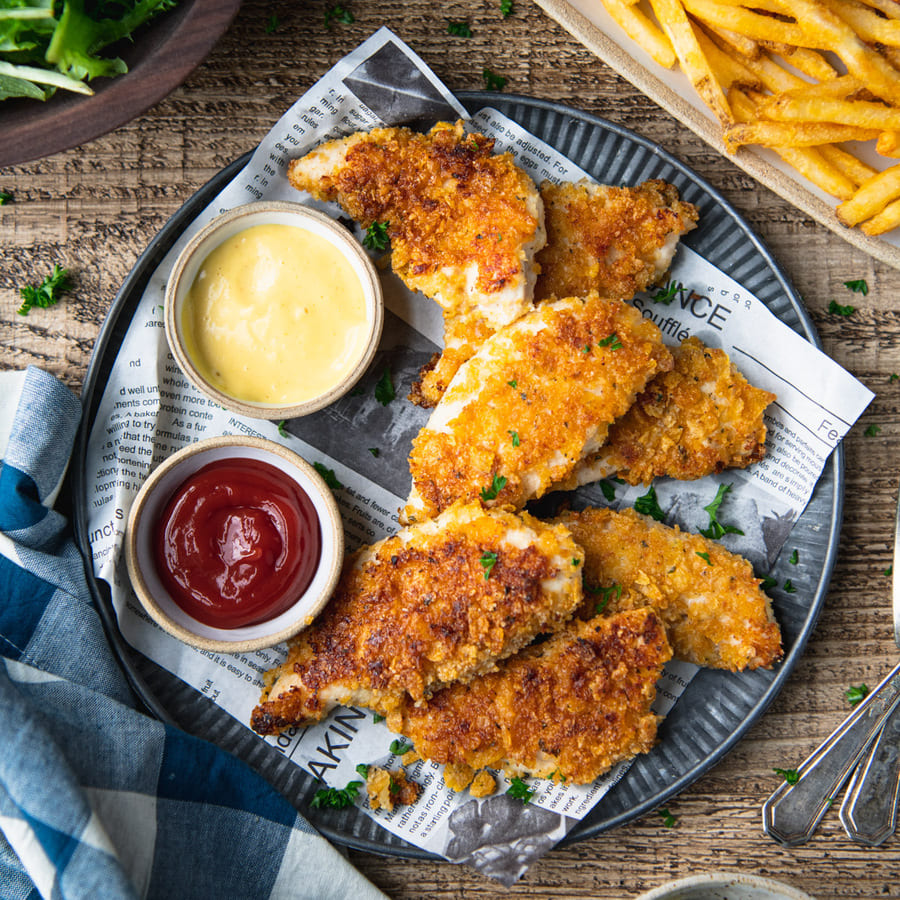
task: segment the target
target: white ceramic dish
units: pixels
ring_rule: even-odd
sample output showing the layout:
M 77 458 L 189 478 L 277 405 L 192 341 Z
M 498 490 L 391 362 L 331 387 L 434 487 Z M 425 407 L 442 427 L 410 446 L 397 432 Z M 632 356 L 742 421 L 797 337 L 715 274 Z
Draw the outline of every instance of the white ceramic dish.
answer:
M 315 412 L 332 403 L 352 388 L 365 371 L 374 356 L 383 327 L 384 305 L 381 284 L 374 265 L 357 240 L 347 229 L 327 215 L 298 203 L 272 201 L 245 204 L 223 213 L 204 227 L 187 245 L 177 259 L 166 287 L 165 304 L 165 328 L 170 347 L 181 369 L 196 388 L 225 408 L 246 416 L 271 420 L 292 419 Z M 326 240 L 340 251 L 358 278 L 363 291 L 367 330 L 356 361 L 340 380 L 322 392 L 301 402 L 282 404 L 254 402 L 230 395 L 209 381 L 195 364 L 186 346 L 183 323 L 183 312 L 185 299 L 202 265 L 211 252 L 225 241 L 241 232 L 258 225 L 285 225 L 299 228 Z M 296 364 L 303 367 L 304 359 L 297 358 Z
M 131 509 L 126 530 L 125 553 L 128 572 L 138 599 L 146 611 L 164 630 L 188 644 L 207 650 L 230 652 L 246 652 L 280 643 L 306 627 L 320 611 L 330 597 L 340 574 L 344 549 L 343 530 L 337 503 L 318 472 L 298 455 L 276 443 L 253 437 L 223 436 L 197 442 L 171 456 L 152 472 L 141 488 Z M 155 564 L 153 545 L 156 524 L 165 505 L 184 480 L 212 461 L 235 458 L 258 460 L 273 465 L 296 481 L 313 503 L 320 526 L 321 556 L 311 583 L 291 607 L 276 617 L 259 624 L 228 629 L 211 627 L 198 621 L 181 609 L 164 587 Z
M 788 885 L 768 878 L 746 874 L 720 873 L 708 873 L 688 877 L 671 882 L 642 894 L 634 900 L 816 900 L 812 896 Z

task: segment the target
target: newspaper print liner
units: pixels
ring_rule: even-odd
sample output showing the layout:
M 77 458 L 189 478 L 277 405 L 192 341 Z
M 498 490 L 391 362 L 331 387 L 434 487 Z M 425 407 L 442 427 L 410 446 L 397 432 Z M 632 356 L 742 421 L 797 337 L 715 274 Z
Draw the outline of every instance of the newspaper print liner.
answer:
M 772 574 L 781 585 L 789 575 L 796 593 L 772 589 L 774 610 L 783 630 L 785 659 L 776 669 L 738 674 L 701 669 L 660 727 L 660 742 L 651 753 L 637 758 L 617 785 L 564 837 L 562 844 L 586 839 L 651 811 L 698 778 L 725 755 L 761 715 L 780 690 L 800 656 L 821 609 L 836 558 L 844 487 L 842 445 L 838 445 L 808 504 L 791 531 L 791 546 L 799 549 L 800 564 L 789 567 L 782 557 Z M 633 184 L 659 177 L 677 186 L 683 198 L 700 209 L 699 227 L 688 235 L 684 243 L 751 291 L 788 325 L 819 348 L 821 343 L 799 298 L 764 245 L 727 201 L 683 164 L 656 145 L 615 124 L 559 104 L 499 93 L 463 92 L 457 96 L 472 114 L 489 104 L 553 146 L 603 184 Z M 89 565 L 87 575 L 115 648 L 139 696 L 154 715 L 227 749 L 250 764 L 291 800 L 328 839 L 350 848 L 410 858 L 439 858 L 397 837 L 357 809 L 336 810 L 309 807 L 319 783 L 207 698 L 130 647 L 120 635 L 105 583 L 96 581 Z M 249 153 L 222 170 L 192 197 L 154 238 L 122 286 L 99 335 L 83 389 L 84 420 L 77 444 L 73 478 L 76 535 L 88 560 L 84 474 L 86 443 L 102 393 L 122 340 L 149 277 L 184 228 L 246 163 Z

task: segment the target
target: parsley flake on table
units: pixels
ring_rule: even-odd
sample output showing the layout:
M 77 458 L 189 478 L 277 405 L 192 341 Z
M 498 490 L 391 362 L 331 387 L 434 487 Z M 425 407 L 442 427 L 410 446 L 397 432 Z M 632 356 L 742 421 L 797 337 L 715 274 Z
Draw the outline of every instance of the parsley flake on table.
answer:
M 490 487 L 481 489 L 481 497 L 483 501 L 495 500 L 507 483 L 508 479 L 503 476 L 499 476 L 495 474 L 492 479 Z
M 799 551 L 795 548 L 789 558 L 788 562 L 792 565 L 797 565 L 799 562 Z
M 634 503 L 634 509 L 641 514 L 648 515 L 654 519 L 661 522 L 665 520 L 665 514 L 659 505 L 654 487 L 652 485 L 646 494 L 636 499 Z
M 281 437 L 287 437 L 288 433 L 285 427 L 285 420 L 280 420 L 276 425 L 278 433 Z
M 472 32 L 470 27 L 466 21 L 452 21 L 448 21 L 448 34 L 454 36 L 468 38 L 472 37 Z
M 733 534 L 744 535 L 743 531 L 735 526 L 721 524 L 717 518 L 719 509 L 726 495 L 731 489 L 731 484 L 721 484 L 718 489 L 715 497 L 711 503 L 704 508 L 709 517 L 709 526 L 705 529 L 699 529 L 699 533 L 705 537 L 712 539 L 718 539 L 727 534 Z
M 324 17 L 325 27 L 329 29 L 334 21 L 346 24 L 350 24 L 354 23 L 355 19 L 351 11 L 342 5 L 338 5 L 325 11 Z
M 500 10 L 503 17 L 505 18 L 512 14 L 514 8 L 513 5 L 513 0 L 500 0 Z
M 855 705 L 863 700 L 869 692 L 868 686 L 864 683 L 857 686 L 851 685 L 845 693 L 846 699 L 851 705 Z
M 849 317 L 856 311 L 856 307 L 852 305 L 842 305 L 837 303 L 833 298 L 829 303 L 828 310 L 829 313 L 839 315 L 845 317 Z
M 866 279 L 858 279 L 843 282 L 844 286 L 848 288 L 851 292 L 860 293 L 865 297 L 868 293 L 868 285 Z
M 391 221 L 375 222 L 368 226 L 362 240 L 363 246 L 370 250 L 379 251 L 385 251 L 390 249 L 390 237 L 387 231 Z
M 513 777 L 510 781 L 510 786 L 505 793 L 514 799 L 521 800 L 525 805 L 529 802 L 535 793 L 534 789 L 530 788 L 524 780 L 518 777 Z
M 480 558 L 480 562 L 484 570 L 484 576 L 485 580 L 488 580 L 492 571 L 498 560 L 497 552 L 487 551 Z
M 275 32 L 280 24 L 280 21 L 277 15 L 272 14 L 267 21 L 265 27 L 265 34 L 271 34 Z
M 660 808 L 656 811 L 662 818 L 663 825 L 667 828 L 673 828 L 676 824 L 677 820 L 675 816 L 670 812 L 668 808 Z
M 393 741 L 390 745 L 389 749 L 390 753 L 400 756 L 402 756 L 413 749 L 413 745 L 401 738 Z
M 392 380 L 390 368 L 386 366 L 381 377 L 374 388 L 375 399 L 384 406 L 386 406 L 395 399 L 396 394 Z
M 774 768 L 773 771 L 777 774 L 783 777 L 784 780 L 787 784 L 792 785 L 796 784 L 799 779 L 799 774 L 797 770 L 793 769 Z
M 889 382 L 892 383 L 896 382 L 896 381 L 900 380 L 900 374 L 896 373 L 892 373 L 889 377 Z
M 506 78 L 486 68 L 482 72 L 485 88 L 490 91 L 502 91 L 508 82 Z
M 316 461 L 313 465 L 315 469 L 322 477 L 329 488 L 333 490 L 339 490 L 344 487 L 337 477 L 332 469 L 328 468 L 323 464 Z
M 871 424 L 864 430 L 864 435 L 868 437 L 873 437 L 878 435 L 882 431 L 881 426 L 875 424 Z
M 376 447 L 369 447 L 368 452 L 375 458 L 379 458 L 380 454 L 380 449 Z
M 650 298 L 655 303 L 660 303 L 666 305 L 671 304 L 678 294 L 685 292 L 682 284 L 673 280 L 669 280 L 665 285 L 657 290 Z
M 10 192 L 5 190 L 0 190 L 0 206 L 5 205 L 12 202 L 15 196 Z
M 56 304 L 61 294 L 71 288 L 68 270 L 54 264 L 53 272 L 45 278 L 39 286 L 27 285 L 21 288 L 20 292 L 23 302 L 17 311 L 19 315 L 27 315 L 32 308 L 47 308 Z
M 359 790 L 363 782 L 352 781 L 344 789 L 330 788 L 318 790 L 311 801 L 311 806 L 315 808 L 328 807 L 342 809 L 353 805 L 358 796 Z
M 891 564 L 884 570 L 883 574 L 886 576 L 892 576 L 893 572 L 892 573 L 893 568 Z
M 784 584 L 783 589 L 788 593 L 797 593 L 797 588 L 795 587 L 790 579 L 787 579 Z

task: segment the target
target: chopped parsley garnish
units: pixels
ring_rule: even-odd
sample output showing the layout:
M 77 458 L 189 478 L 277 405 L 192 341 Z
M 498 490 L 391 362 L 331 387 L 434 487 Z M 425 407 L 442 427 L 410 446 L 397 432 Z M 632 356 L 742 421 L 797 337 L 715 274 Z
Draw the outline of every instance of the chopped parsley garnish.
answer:
M 511 380 L 506 383 L 513 388 L 517 388 L 517 380 Z
M 472 37 L 472 32 L 470 27 L 466 21 L 448 21 L 448 34 L 454 36 L 468 38 Z
M 871 424 L 864 430 L 864 435 L 868 437 L 873 437 L 878 435 L 882 430 L 880 426 L 875 424 Z
M 667 305 L 671 304 L 678 294 L 684 291 L 682 283 L 670 280 L 661 288 L 656 291 L 650 298 L 653 302 Z
M 369 765 L 367 764 L 358 764 L 355 768 L 358 774 L 364 779 L 368 779 Z
M 495 474 L 492 479 L 490 487 L 481 489 L 481 497 L 483 501 L 495 500 L 507 483 L 508 479 L 503 476 L 499 476 Z
M 367 228 L 362 240 L 363 246 L 370 250 L 383 251 L 390 249 L 390 239 L 387 230 L 390 224 L 389 220 L 384 222 L 374 222 Z
M 501 0 L 500 5 L 500 11 L 504 18 L 512 14 L 513 10 L 513 0 Z
M 265 27 L 265 32 L 268 34 L 272 34 L 277 29 L 280 24 L 280 21 L 277 15 L 272 14 L 267 21 Z
M 314 466 L 315 470 L 320 474 L 329 488 L 333 490 L 338 490 L 344 487 L 337 477 L 332 469 L 328 468 L 323 464 L 315 461 Z
M 318 790 L 311 801 L 311 806 L 315 808 L 328 807 L 342 809 L 353 805 L 358 796 L 359 789 L 363 783 L 356 781 L 352 781 L 344 789 L 330 788 Z
M 850 686 L 848 690 L 845 693 L 846 699 L 851 705 L 855 705 L 863 700 L 869 692 L 868 686 L 864 683 L 857 686 Z
M 777 580 L 773 577 L 769 575 L 767 575 L 762 578 L 760 586 L 764 590 L 777 584 Z
M 774 768 L 773 771 L 777 774 L 783 777 L 783 778 L 787 784 L 792 785 L 796 784 L 799 779 L 799 774 L 797 770 L 793 769 Z
M 385 716 L 377 713 L 373 713 L 373 723 L 377 724 L 385 720 Z
M 374 388 L 375 399 L 384 406 L 387 406 L 390 402 L 394 400 L 396 395 L 394 386 L 392 381 L 390 368 L 386 366 L 381 377 Z
M 586 355 L 590 353 L 591 351 L 591 346 L 586 344 L 583 348 L 582 353 Z
M 601 598 L 595 608 L 595 615 L 599 615 L 603 612 L 614 592 L 617 600 L 621 598 L 622 590 L 621 584 L 615 583 L 606 587 L 588 588 L 589 592 L 595 594 L 600 594 Z
M 706 564 L 713 565 L 708 552 L 703 552 L 697 551 L 696 554 L 699 557 L 705 560 Z
M 53 272 L 45 278 L 39 286 L 27 285 L 19 289 L 23 301 L 17 312 L 21 315 L 27 315 L 32 308 L 47 308 L 56 304 L 61 294 L 71 288 L 68 270 L 54 264 Z
M 346 24 L 351 24 L 356 20 L 350 10 L 341 5 L 338 5 L 325 11 L 324 21 L 326 28 L 330 29 L 333 21 L 335 21 Z
M 799 562 L 799 551 L 795 548 L 788 560 L 791 565 L 797 565 Z
M 837 303 L 833 298 L 829 303 L 828 310 L 829 313 L 839 315 L 845 317 L 849 317 L 856 311 L 856 307 L 852 305 L 842 305 Z
M 797 590 L 790 579 L 787 579 L 784 584 L 783 589 L 788 593 L 795 593 Z
M 700 529 L 699 533 L 705 537 L 711 539 L 718 539 L 725 535 L 730 533 L 744 535 L 743 531 L 735 526 L 727 525 L 722 525 L 717 518 L 718 512 L 726 494 L 731 490 L 731 484 L 721 484 L 718 489 L 715 497 L 711 503 L 703 508 L 709 514 L 709 525 L 707 529 Z
M 525 781 L 518 777 L 513 777 L 510 782 L 510 786 L 505 793 L 514 799 L 521 800 L 525 805 L 529 802 L 535 793 L 535 790 L 529 787 Z
M 508 433 L 511 437 L 512 446 L 516 447 L 520 446 L 520 438 L 518 432 L 514 430 L 508 430 Z
M 892 576 L 892 572 L 893 568 L 891 564 L 884 570 L 883 574 L 886 576 Z
M 600 482 L 600 488 L 603 495 L 607 502 L 612 502 L 615 498 L 615 488 L 613 484 L 605 479 Z
M 285 427 L 285 420 L 282 420 L 277 423 L 277 427 L 278 433 L 281 437 L 287 437 L 288 433 Z
M 665 514 L 658 504 L 655 488 L 651 486 L 646 494 L 636 499 L 634 503 L 634 509 L 641 514 L 648 515 L 658 521 L 662 522 L 665 518 Z
M 486 581 L 489 577 L 493 568 L 496 564 L 498 560 L 497 552 L 487 551 L 480 556 L 480 562 L 484 570 L 484 577 Z
M 577 566 L 581 565 L 582 560 L 578 558 L 574 557 L 572 559 L 572 565 L 577 567 Z
M 848 288 L 851 292 L 860 293 L 865 297 L 868 293 L 868 285 L 866 279 L 858 279 L 843 282 L 844 286 Z
M 413 745 L 409 743 L 401 738 L 393 741 L 390 745 L 389 749 L 390 753 L 401 756 L 407 753 L 413 749 Z
M 663 825 L 667 828 L 673 828 L 677 821 L 675 816 L 666 808 L 661 808 L 656 811 L 662 818 Z
M 623 346 L 617 337 L 616 333 L 613 333 L 598 342 L 598 346 L 603 347 L 609 347 L 609 349 L 615 351 L 623 348 Z
M 371 447 L 367 450 L 373 457 L 378 458 L 380 455 L 380 449 L 377 447 Z
M 485 68 L 482 73 L 484 83 L 487 90 L 492 91 L 502 91 L 508 80 L 504 77 L 495 73 L 489 69 Z
M 10 192 L 5 190 L 0 190 L 0 206 L 5 205 L 12 202 L 15 196 Z

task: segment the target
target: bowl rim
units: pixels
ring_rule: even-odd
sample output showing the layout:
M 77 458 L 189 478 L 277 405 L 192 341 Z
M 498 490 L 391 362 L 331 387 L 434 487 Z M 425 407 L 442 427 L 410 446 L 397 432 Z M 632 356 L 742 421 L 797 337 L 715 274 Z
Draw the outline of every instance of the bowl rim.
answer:
M 772 900 L 816 900 L 812 896 L 792 886 L 768 877 L 741 872 L 716 871 L 688 876 L 671 881 L 638 895 L 634 900 L 677 900 L 677 892 L 688 888 L 703 887 L 732 887 L 736 884 L 768 890 L 772 895 Z
M 254 419 L 287 420 L 311 414 L 333 403 L 351 389 L 362 376 L 374 358 L 382 333 L 384 318 L 384 301 L 382 285 L 375 264 L 354 236 L 345 226 L 325 213 L 299 202 L 298 201 L 251 201 L 220 213 L 191 238 L 178 255 L 166 282 L 164 298 L 164 324 L 168 345 L 180 368 L 194 387 L 225 409 Z M 229 237 L 257 224 L 272 223 L 285 224 L 305 229 L 327 240 L 341 251 L 356 273 L 362 287 L 369 328 L 361 355 L 350 371 L 328 391 L 302 402 L 271 404 L 245 400 L 227 393 L 209 382 L 195 365 L 184 345 L 180 320 L 184 297 L 205 257 Z
M 295 635 L 309 625 L 330 599 L 339 579 L 344 559 L 344 533 L 338 504 L 321 475 L 300 455 L 276 442 L 254 436 L 224 435 L 199 440 L 179 450 L 152 470 L 135 496 L 127 519 L 124 544 L 126 566 L 134 594 L 143 609 L 164 631 L 193 647 L 215 652 L 244 653 L 276 645 Z M 267 460 L 296 480 L 313 502 L 321 530 L 321 552 L 320 563 L 309 587 L 286 611 L 257 625 L 226 629 L 207 626 L 187 614 L 168 596 L 152 566 L 150 534 L 156 514 L 177 486 L 207 463 L 219 459 L 238 459 Z

